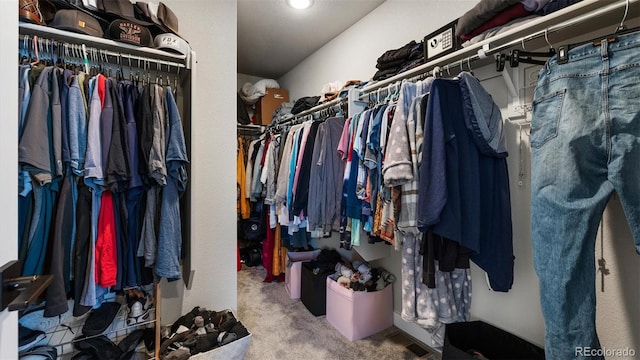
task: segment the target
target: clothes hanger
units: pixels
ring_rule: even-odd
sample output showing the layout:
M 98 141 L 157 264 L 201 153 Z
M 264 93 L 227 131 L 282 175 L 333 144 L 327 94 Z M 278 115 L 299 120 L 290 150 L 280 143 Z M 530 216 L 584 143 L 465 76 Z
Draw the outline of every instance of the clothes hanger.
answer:
M 120 53 L 118 53 L 117 59 L 117 63 L 116 78 L 117 82 L 119 82 L 123 80 L 124 76 L 122 65 L 122 54 Z
M 544 34 L 545 40 L 549 47 L 549 51 L 555 51 L 554 48 L 554 47 L 549 40 L 548 35 L 548 28 L 546 28 Z
M 56 43 L 54 40 L 48 40 L 48 44 L 49 50 L 48 48 L 49 56 L 49 61 L 52 66 L 57 66 L 56 60 L 57 60 L 56 52 L 57 48 Z
M 161 76 L 160 78 L 160 82 L 159 84 L 158 76 L 158 72 L 160 72 L 159 65 L 157 61 L 156 63 L 156 69 L 155 80 L 155 84 L 162 86 L 161 82 L 162 80 Z
M 173 89 L 174 93 L 174 97 L 177 98 L 178 82 L 178 78 L 180 70 L 180 68 L 181 67 L 177 66 L 177 71 L 174 77 L 174 87 Z
M 594 46 L 600 46 L 603 40 L 606 39 L 608 43 L 618 42 L 618 36 L 635 32 L 640 30 L 640 27 L 633 28 L 629 29 L 626 28 L 625 23 L 628 13 L 630 4 L 630 0 L 626 0 L 625 9 L 623 16 L 620 23 L 617 27 L 613 33 L 595 40 L 592 40 Z
M 432 70 L 432 76 L 435 78 L 441 77 L 441 72 L 440 67 L 436 65 Z
M 92 48 L 86 49 L 87 48 L 83 49 L 85 54 L 86 54 L 86 59 L 88 59 L 87 63 L 89 67 L 89 72 L 92 77 L 96 76 L 101 73 L 101 69 L 97 67 L 100 65 L 97 62 L 95 58 L 95 54 Z
M 26 37 L 25 35 L 23 38 L 22 36 L 22 41 L 19 47 L 18 60 L 18 64 L 21 65 L 23 64 L 24 50 L 24 44 Z
M 503 71 L 507 61 L 511 67 L 518 67 L 520 63 L 543 65 L 548 61 L 548 59 L 556 55 L 556 50 L 550 42 L 548 36 L 548 29 L 545 29 L 545 40 L 550 48 L 545 52 L 530 52 L 526 50 L 524 38 L 521 41 L 521 46 L 523 50 L 514 49 L 510 51 L 508 55 L 503 54 L 501 53 L 496 56 L 496 71 L 501 72 Z M 543 59 L 535 59 L 534 57 L 545 58 Z
M 132 83 L 134 83 L 133 70 L 131 63 L 131 58 L 132 57 L 128 56 L 129 75 L 129 78 Z
M 34 35 L 33 38 L 33 43 L 34 53 L 35 59 L 29 64 L 32 66 L 33 66 L 37 65 L 40 61 L 38 49 L 38 39 L 37 35 Z
M 50 45 L 51 41 L 48 39 L 43 39 L 42 42 L 41 46 L 41 51 L 42 59 L 46 67 L 47 66 L 52 66 L 52 62 L 51 61 L 52 57 Z
M 150 73 L 150 60 L 147 58 L 145 58 L 144 61 L 144 70 L 146 74 L 146 84 L 150 85 L 151 84 Z M 143 84 L 145 84 L 145 82 L 143 79 Z
M 167 87 L 170 87 L 171 83 L 170 81 L 169 74 L 171 70 L 170 68 L 170 64 L 168 63 L 167 63 L 167 67 L 166 80 Z

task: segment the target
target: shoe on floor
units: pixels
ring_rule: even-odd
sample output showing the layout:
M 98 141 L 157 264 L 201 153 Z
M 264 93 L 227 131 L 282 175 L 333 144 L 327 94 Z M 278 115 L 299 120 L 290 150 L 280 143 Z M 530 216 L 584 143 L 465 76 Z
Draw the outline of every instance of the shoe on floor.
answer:
M 46 338 L 46 334 L 42 331 L 38 330 L 33 330 L 19 324 L 19 346 L 18 351 L 21 353 L 29 350 L 33 348 L 40 342 Z
M 99 308 L 93 309 L 88 316 L 82 329 L 82 333 L 87 336 L 99 335 L 105 331 L 113 321 L 121 307 L 121 304 L 116 302 L 103 302 Z

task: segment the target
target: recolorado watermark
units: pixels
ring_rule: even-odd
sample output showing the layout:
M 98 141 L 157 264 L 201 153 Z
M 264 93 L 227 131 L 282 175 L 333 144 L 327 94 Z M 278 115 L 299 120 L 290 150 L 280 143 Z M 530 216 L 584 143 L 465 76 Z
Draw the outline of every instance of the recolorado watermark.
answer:
M 600 348 L 584 347 L 576 347 L 574 356 L 593 357 L 636 357 L 636 350 L 632 348 L 627 347 L 623 348 L 608 348 L 604 347 Z

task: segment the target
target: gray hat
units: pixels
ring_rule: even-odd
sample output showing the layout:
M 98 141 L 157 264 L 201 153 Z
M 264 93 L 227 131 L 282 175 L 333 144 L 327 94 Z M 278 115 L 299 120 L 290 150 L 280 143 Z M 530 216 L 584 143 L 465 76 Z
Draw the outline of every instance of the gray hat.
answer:
M 50 26 L 55 28 L 98 37 L 103 37 L 103 31 L 97 19 L 82 11 L 70 9 L 61 9 L 56 12 L 53 20 Z

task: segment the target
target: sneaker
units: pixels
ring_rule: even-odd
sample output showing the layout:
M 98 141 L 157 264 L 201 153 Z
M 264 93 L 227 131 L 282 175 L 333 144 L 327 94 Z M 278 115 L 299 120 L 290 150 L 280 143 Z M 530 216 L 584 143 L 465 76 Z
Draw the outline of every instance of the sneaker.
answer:
M 128 315 L 127 320 L 127 325 L 130 326 L 147 322 L 153 320 L 153 314 L 152 309 L 142 310 L 142 305 L 137 301 L 132 308 L 132 312 Z M 138 315 L 131 315 L 136 314 Z
M 127 325 L 130 326 L 137 324 L 146 322 L 152 320 L 152 307 L 153 301 L 151 295 L 148 294 L 146 295 L 138 291 L 134 292 L 129 292 L 127 302 L 128 313 L 127 320 Z M 142 295 L 142 297 L 138 296 Z

